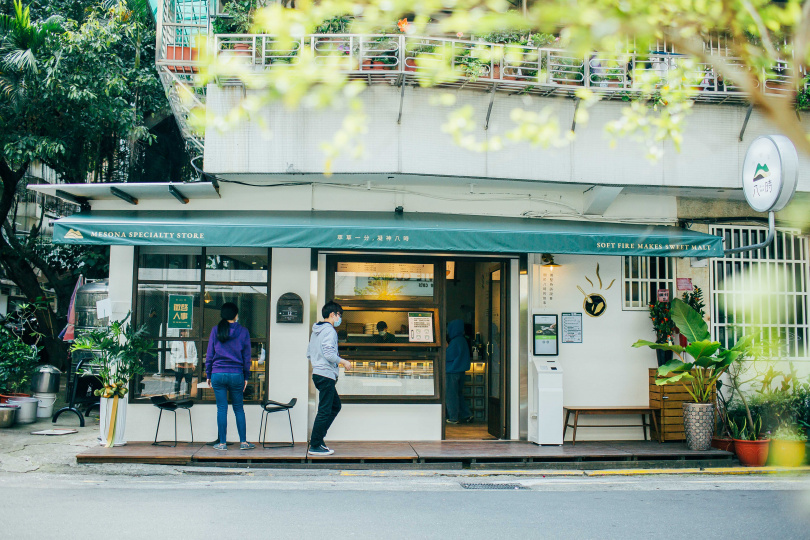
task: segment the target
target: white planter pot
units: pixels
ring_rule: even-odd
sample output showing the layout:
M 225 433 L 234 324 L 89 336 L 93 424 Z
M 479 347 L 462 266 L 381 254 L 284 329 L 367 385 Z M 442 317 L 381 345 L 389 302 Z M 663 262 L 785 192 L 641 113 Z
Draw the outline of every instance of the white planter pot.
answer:
M 112 413 L 114 398 L 100 398 L 100 444 L 105 447 L 108 443 L 108 437 L 112 423 Z M 117 399 L 117 411 L 115 417 L 113 443 L 114 446 L 121 446 L 126 444 L 125 433 L 126 421 L 127 397 Z

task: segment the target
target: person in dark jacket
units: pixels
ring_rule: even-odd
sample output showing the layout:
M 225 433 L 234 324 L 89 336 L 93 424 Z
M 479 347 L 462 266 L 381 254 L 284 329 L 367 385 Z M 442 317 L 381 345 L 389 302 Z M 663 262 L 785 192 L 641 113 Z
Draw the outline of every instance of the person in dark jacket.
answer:
M 458 319 L 449 322 L 447 332 L 447 339 L 448 345 L 445 358 L 446 372 L 446 410 L 447 416 L 446 423 L 457 424 L 461 421 L 468 422 L 472 421 L 473 417 L 463 395 L 465 372 L 469 370 L 471 366 L 469 347 L 464 335 L 464 324 L 462 320 Z
M 240 440 L 240 449 L 245 450 L 252 449 L 256 446 L 246 441 L 246 424 L 243 403 L 244 392 L 250 375 L 251 353 L 249 331 L 238 323 L 238 307 L 229 301 L 221 306 L 221 321 L 211 331 L 206 357 L 206 366 L 207 382 L 214 390 L 217 408 L 217 419 L 219 443 L 213 447 L 217 450 L 227 450 L 227 424 L 228 392 L 230 395 L 233 409 L 236 419 L 237 429 Z

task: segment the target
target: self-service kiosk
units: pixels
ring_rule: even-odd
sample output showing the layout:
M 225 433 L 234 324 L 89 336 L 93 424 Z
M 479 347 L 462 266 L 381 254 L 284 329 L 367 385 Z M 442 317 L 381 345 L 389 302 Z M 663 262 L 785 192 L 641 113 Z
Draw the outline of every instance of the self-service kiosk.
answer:
M 563 445 L 563 373 L 562 368 L 556 359 L 550 360 L 543 356 L 533 356 L 530 368 L 530 384 L 533 391 L 529 413 L 529 439 L 539 445 Z

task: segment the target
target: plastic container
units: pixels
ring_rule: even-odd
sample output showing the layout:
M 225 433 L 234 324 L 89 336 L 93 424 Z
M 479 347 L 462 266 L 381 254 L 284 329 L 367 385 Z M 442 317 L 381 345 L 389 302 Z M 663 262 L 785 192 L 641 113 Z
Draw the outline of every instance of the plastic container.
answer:
M 39 400 L 32 397 L 15 397 L 17 398 L 10 399 L 8 403 L 12 404 L 20 406 L 16 417 L 16 423 L 21 424 L 35 423 L 37 416 L 37 409 Z
M 37 418 L 49 418 L 52 416 L 55 402 L 57 397 L 57 393 L 34 393 L 32 396 L 38 400 L 37 412 L 36 413 Z

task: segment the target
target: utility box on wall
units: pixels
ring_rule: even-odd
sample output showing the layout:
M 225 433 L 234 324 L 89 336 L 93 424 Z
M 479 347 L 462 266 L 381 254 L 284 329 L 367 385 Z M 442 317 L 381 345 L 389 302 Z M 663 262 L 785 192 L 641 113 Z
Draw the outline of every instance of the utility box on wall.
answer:
M 276 323 L 303 323 L 303 312 L 304 306 L 301 297 L 294 293 L 285 293 L 278 299 L 277 306 Z

